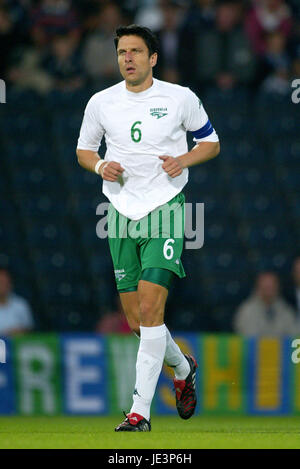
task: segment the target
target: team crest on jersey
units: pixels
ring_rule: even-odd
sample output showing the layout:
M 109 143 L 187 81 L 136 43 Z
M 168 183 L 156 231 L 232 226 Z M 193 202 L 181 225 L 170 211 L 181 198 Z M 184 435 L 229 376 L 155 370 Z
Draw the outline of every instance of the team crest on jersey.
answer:
M 158 119 L 159 119 L 167 115 L 169 113 L 165 112 L 167 111 L 167 108 L 150 108 L 150 114 Z

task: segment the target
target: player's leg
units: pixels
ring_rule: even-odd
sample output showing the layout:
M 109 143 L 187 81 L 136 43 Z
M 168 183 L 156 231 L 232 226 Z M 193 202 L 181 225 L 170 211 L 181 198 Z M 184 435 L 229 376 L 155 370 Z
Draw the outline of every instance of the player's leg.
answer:
M 175 377 L 176 379 L 181 380 L 185 379 L 188 375 L 190 371 L 190 367 L 184 355 L 181 351 L 179 347 L 173 339 L 167 327 L 166 328 L 166 350 L 164 360 L 166 365 L 174 369 Z M 140 337 L 140 309 L 137 291 L 130 291 L 124 292 L 124 289 L 120 294 L 120 298 L 125 316 L 126 316 L 129 326 L 136 335 Z M 145 278 L 150 278 L 150 275 L 144 275 Z M 155 269 L 148 269 L 149 271 Z
M 150 223 L 151 231 L 151 236 L 140 244 L 140 253 L 142 268 L 141 280 L 148 280 L 163 285 L 169 288 L 170 284 L 170 277 L 161 278 L 162 272 L 166 272 L 167 274 L 176 275 L 180 278 L 184 277 L 185 273 L 181 261 L 181 256 L 183 248 L 184 236 L 184 203 L 185 199 L 183 194 L 178 194 L 169 202 L 151 213 Z M 169 365 L 174 366 L 175 372 L 174 386 L 176 391 L 176 403 L 178 412 L 181 417 L 185 419 L 189 418 L 193 415 L 196 404 L 195 373 L 196 374 L 197 363 L 193 357 L 186 355 L 184 356 L 177 345 L 170 336 L 168 339 L 169 344 L 166 348 L 166 355 L 165 359 Z M 157 273 L 159 278 L 155 278 Z
M 192 358 L 184 355 L 172 338 L 164 323 L 164 312 L 168 291 L 168 282 L 170 278 L 170 273 L 163 269 L 148 269 L 143 272 L 142 276 L 152 281 L 140 280 L 137 292 L 121 292 L 120 296 L 123 308 L 132 329 L 136 332 L 140 331 L 140 345 L 136 365 L 136 383 L 133 398 L 133 405 L 125 420 L 117 427 L 115 431 L 147 431 L 151 429 L 150 422 L 150 408 L 164 358 L 168 365 L 173 367 L 175 371 L 175 377 L 176 401 L 179 414 L 182 418 L 189 418 L 193 413 L 195 407 L 194 392 L 190 387 L 194 388 L 194 380 L 196 367 Z M 179 396 L 179 391 L 183 398 L 187 395 L 186 405 L 184 407 Z M 158 285 L 151 282 L 158 281 Z
M 185 357 L 178 346 L 173 339 L 168 329 L 166 327 L 166 332 L 167 342 L 166 351 L 164 359 L 166 365 L 173 368 L 175 373 L 175 378 L 181 380 L 186 378 L 190 371 L 190 367 Z M 166 269 L 156 268 L 148 268 L 143 270 L 141 277 L 142 280 L 150 282 L 155 283 L 164 287 L 169 291 L 169 290 L 174 279 L 174 273 Z M 156 244 L 156 241 L 153 242 Z M 155 262 L 159 262 L 158 260 Z
M 191 357 L 183 355 L 179 348 L 172 338 L 164 323 L 164 316 L 165 306 L 168 294 L 168 289 L 160 285 L 142 279 L 139 283 L 138 290 L 138 301 L 140 312 L 140 345 L 137 357 L 136 368 L 136 382 L 133 397 L 133 405 L 128 416 L 130 422 L 131 418 L 141 419 L 141 424 L 145 420 L 150 422 L 150 408 L 164 359 L 166 355 L 167 343 L 167 332 L 169 337 L 169 354 L 174 361 L 174 366 L 181 368 L 182 375 L 174 381 L 176 392 L 176 398 L 179 415 L 183 418 L 189 418 L 194 412 L 196 402 L 195 399 L 194 381 L 196 368 L 196 363 Z M 161 269 L 161 280 L 165 276 L 166 272 Z
M 140 335 L 140 310 L 139 306 L 137 288 L 136 291 L 123 291 L 119 292 L 120 296 L 121 304 L 129 326 L 134 333 L 139 337 Z
M 126 418 L 116 429 L 116 431 L 151 431 L 150 416 L 150 408 L 159 375 L 161 371 L 166 349 L 166 328 L 164 324 L 164 311 L 168 290 L 160 285 L 141 280 L 138 285 L 138 290 L 135 295 L 124 292 L 120 293 L 122 304 L 125 310 L 129 311 L 128 317 L 131 324 L 136 327 L 137 319 L 132 312 L 139 313 L 139 321 L 140 343 L 137 356 L 136 367 L 136 381 L 133 396 L 133 404 L 129 413 Z
M 140 244 L 140 248 L 142 268 L 142 272 L 141 279 L 162 285 L 168 290 L 171 286 L 175 276 L 181 278 L 186 276 L 181 261 L 181 256 L 183 248 L 184 234 L 184 207 L 185 197 L 181 192 L 169 202 L 156 210 L 150 214 L 150 222 L 151 236 Z M 177 344 L 173 340 L 169 331 L 167 329 L 167 344 L 165 357 L 165 361 L 167 365 L 174 368 L 175 378 L 181 380 L 186 378 L 190 370 L 190 367 Z
M 160 285 L 141 280 L 138 286 L 138 298 L 140 310 L 140 343 L 137 356 L 136 369 L 136 382 L 133 397 L 133 404 L 129 416 L 134 415 L 137 419 L 141 416 L 148 421 L 150 421 L 150 407 L 155 391 L 157 383 L 162 367 L 166 349 L 166 328 L 164 322 L 164 311 L 168 290 Z
M 141 268 L 136 241 L 126 235 L 125 230 L 128 226 L 129 220 L 122 216 L 110 204 L 108 215 L 109 239 L 109 245 L 114 267 L 115 276 L 117 288 L 120 294 L 121 302 L 129 324 L 133 331 L 139 332 L 140 326 L 139 311 L 139 303 L 136 299 L 138 282 L 141 274 Z M 132 419 L 129 413 L 123 422 L 115 428 L 115 431 L 150 431 L 151 427 L 150 422 L 141 416 L 137 417 L 133 414 Z
M 182 366 L 180 377 L 182 386 L 181 395 L 183 399 L 190 378 L 195 376 L 192 366 L 196 367 L 194 363 L 190 365 L 189 358 L 184 356 L 169 334 L 164 324 L 164 310 L 168 292 L 168 284 L 173 272 L 181 277 L 185 276 L 180 259 L 183 242 L 183 234 L 181 238 L 176 240 L 172 234 L 166 237 L 158 236 L 144 237 L 139 244 L 141 262 L 143 271 L 139 284 L 138 295 L 121 292 L 123 306 L 132 328 L 136 331 L 139 314 L 141 339 L 137 362 L 137 378 L 134 396 L 134 402 L 131 412 L 123 423 L 116 428 L 117 431 L 143 431 L 150 430 L 150 424 L 148 420 L 150 416 L 150 406 L 161 369 L 165 352 L 169 358 L 169 364 L 177 368 L 180 362 Z M 184 196 L 180 193 L 177 199 L 177 210 L 174 216 L 174 227 L 176 221 L 182 225 L 182 214 L 183 210 Z M 177 405 L 182 400 L 176 395 Z M 192 405 L 192 414 L 195 407 L 195 401 Z M 167 347 L 167 338 L 169 343 L 172 347 Z M 153 364 L 149 374 L 149 365 Z M 149 375 L 151 383 L 146 380 Z M 146 361 L 142 360 L 146 355 Z M 137 391 L 140 387 L 141 392 Z

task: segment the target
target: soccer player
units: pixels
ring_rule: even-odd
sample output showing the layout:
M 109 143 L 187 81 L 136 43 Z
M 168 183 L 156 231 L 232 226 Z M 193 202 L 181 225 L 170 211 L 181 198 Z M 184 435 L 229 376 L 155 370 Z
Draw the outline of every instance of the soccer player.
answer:
M 169 289 L 174 276 L 184 277 L 185 273 L 180 259 L 183 247 L 184 232 L 174 233 L 184 218 L 184 197 L 182 190 L 188 179 L 188 167 L 210 160 L 219 153 L 218 137 L 210 122 L 201 102 L 190 89 L 158 80 L 153 78 L 153 68 L 156 64 L 158 55 L 157 39 L 149 29 L 138 25 L 117 28 L 115 42 L 119 68 L 124 81 L 93 95 L 86 107 L 77 147 L 78 162 L 83 168 L 101 175 L 103 182 L 103 193 L 109 198 L 108 225 L 109 244 L 115 271 L 116 282 L 122 305 L 131 329 L 141 338 L 136 363 L 136 382 L 133 394 L 133 405 L 125 420 L 114 430 L 119 431 L 151 431 L 150 408 L 163 362 L 173 368 L 177 410 L 181 418 L 188 419 L 193 415 L 196 405 L 195 376 L 197 364 L 192 356 L 183 354 L 164 323 L 164 311 Z M 168 232 L 159 217 L 155 227 L 153 214 L 158 210 L 173 209 L 170 219 Z M 98 152 L 101 140 L 105 134 L 107 149 L 104 159 L 99 157 Z M 186 136 L 187 131 L 192 131 L 196 145 L 188 152 Z

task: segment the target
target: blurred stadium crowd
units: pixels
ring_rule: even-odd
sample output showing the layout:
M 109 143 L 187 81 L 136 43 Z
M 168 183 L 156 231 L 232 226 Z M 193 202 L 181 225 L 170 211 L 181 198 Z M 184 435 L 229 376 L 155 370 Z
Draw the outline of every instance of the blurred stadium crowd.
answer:
M 300 77 L 299 20 L 299 0 L 251 0 L 247 1 L 225 0 L 127 0 L 114 2 L 105 0 L 0 0 L 0 18 L 1 54 L 0 75 L 9 82 L 24 88 L 30 88 L 45 94 L 54 89 L 69 91 L 88 85 L 98 89 L 112 84 L 120 79 L 112 40 L 117 25 L 135 22 L 148 26 L 157 33 L 160 44 L 160 59 L 155 73 L 158 78 L 203 90 L 212 83 L 220 89 L 228 89 L 242 85 L 283 93 L 290 91 L 289 79 L 293 74 Z
M 180 330 L 222 331 L 242 330 L 234 318 L 238 305 L 249 296 L 258 273 L 264 271 L 274 272 L 273 285 L 277 296 L 280 286 L 286 298 L 292 290 L 292 262 L 299 255 L 300 217 L 300 139 L 299 128 L 300 106 L 292 102 L 292 80 L 300 77 L 300 2 L 296 0 L 222 0 L 127 0 L 114 2 L 102 0 L 0 0 L 0 76 L 7 84 L 6 104 L 0 104 L 0 198 L 1 214 L 0 237 L 0 266 L 9 268 L 13 275 L 16 291 L 32 304 L 36 330 L 95 330 L 110 311 L 117 318 L 119 309 L 107 241 L 96 238 L 96 206 L 104 200 L 98 176 L 83 171 L 77 164 L 75 150 L 84 107 L 93 93 L 120 81 L 113 41 L 116 26 L 133 22 L 151 27 L 158 35 L 160 46 L 159 61 L 154 73 L 157 78 L 191 87 L 201 98 L 221 141 L 221 154 L 214 160 L 191 170 L 189 183 L 185 190 L 187 202 L 205 202 L 205 243 L 202 249 L 185 251 L 183 259 L 188 278 L 174 283 L 168 304 L 167 321 L 170 327 Z

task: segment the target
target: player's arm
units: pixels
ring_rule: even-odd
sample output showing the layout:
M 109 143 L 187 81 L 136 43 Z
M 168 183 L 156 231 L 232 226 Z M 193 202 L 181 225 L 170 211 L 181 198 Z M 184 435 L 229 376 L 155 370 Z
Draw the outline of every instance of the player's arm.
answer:
M 159 156 L 164 161 L 162 168 L 167 172 L 169 176 L 173 178 L 178 176 L 182 173 L 183 169 L 199 164 L 203 163 L 217 156 L 220 151 L 220 146 L 218 137 L 203 107 L 202 103 L 190 89 L 186 93 L 185 100 L 182 106 L 183 111 L 182 118 L 182 124 L 186 131 L 192 132 L 194 138 L 193 139 L 196 143 L 195 147 L 190 151 L 177 157 L 167 156 Z
M 215 157 L 219 154 L 220 150 L 220 146 L 219 142 L 201 142 L 194 146 L 192 150 L 184 154 L 177 157 L 167 156 L 158 157 L 164 161 L 162 168 L 167 172 L 169 176 L 173 178 L 179 176 L 184 168 L 187 168 L 207 161 Z
M 117 181 L 120 176 L 124 170 L 119 163 L 111 161 L 109 162 L 104 160 L 99 157 L 98 153 L 90 150 L 77 149 L 76 154 L 77 154 L 78 162 L 82 167 L 89 171 L 94 172 L 102 176 L 103 179 L 109 181 L 113 182 Z
M 79 164 L 88 171 L 95 172 L 103 177 L 103 179 L 113 182 L 117 181 L 120 175 L 124 170 L 119 163 L 111 161 L 109 162 L 100 158 L 98 154 L 98 150 L 105 131 L 99 115 L 99 105 L 97 95 L 91 98 L 86 107 L 78 141 L 77 149 L 76 152 Z
M 200 164 L 214 158 L 219 154 L 220 150 L 220 142 L 200 142 L 192 148 L 192 150 L 178 157 L 177 158 L 183 168 L 187 168 L 195 165 Z
M 95 172 L 95 168 L 96 164 L 100 161 L 102 161 L 97 152 L 94 152 L 90 150 L 77 149 L 76 152 L 78 160 L 79 165 L 83 167 L 85 169 L 92 172 Z

